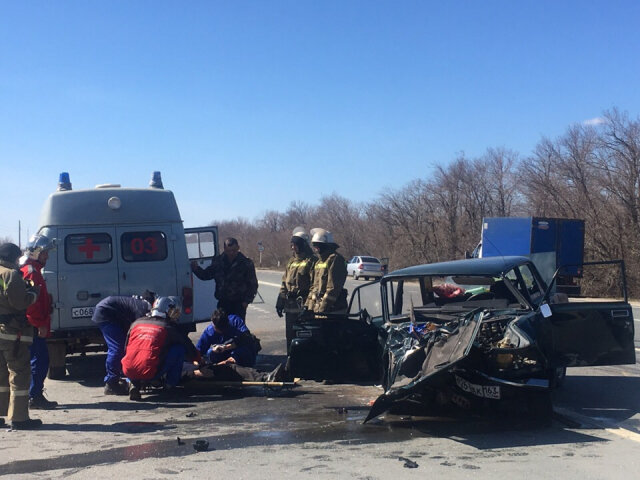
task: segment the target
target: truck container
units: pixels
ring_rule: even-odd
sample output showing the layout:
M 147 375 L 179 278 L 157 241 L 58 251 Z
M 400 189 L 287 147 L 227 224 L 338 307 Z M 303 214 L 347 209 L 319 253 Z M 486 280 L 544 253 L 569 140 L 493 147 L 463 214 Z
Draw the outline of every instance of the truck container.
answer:
M 580 295 L 580 289 L 575 280 L 581 277 L 584 252 L 584 220 L 576 219 L 532 217 L 489 217 L 483 219 L 481 241 L 473 255 L 482 258 L 487 257 L 519 255 L 529 257 L 535 264 L 545 281 L 549 281 L 557 269 L 562 267 L 558 275 L 556 291 L 572 296 Z

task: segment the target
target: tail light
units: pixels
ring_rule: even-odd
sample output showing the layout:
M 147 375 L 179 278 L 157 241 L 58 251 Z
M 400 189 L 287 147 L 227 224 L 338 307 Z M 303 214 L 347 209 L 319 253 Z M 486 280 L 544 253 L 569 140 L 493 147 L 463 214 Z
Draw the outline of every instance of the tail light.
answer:
M 358 269 L 362 270 L 363 268 L 364 270 L 364 266 L 363 264 L 359 264 Z
M 190 287 L 183 287 L 182 294 L 183 310 L 185 314 L 191 314 L 193 305 L 193 289 Z

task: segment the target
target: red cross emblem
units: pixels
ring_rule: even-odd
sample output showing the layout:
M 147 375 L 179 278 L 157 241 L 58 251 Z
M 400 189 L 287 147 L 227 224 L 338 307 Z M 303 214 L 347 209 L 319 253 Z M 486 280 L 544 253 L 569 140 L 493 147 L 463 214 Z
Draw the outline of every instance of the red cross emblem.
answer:
M 98 246 L 93 244 L 93 242 L 91 238 L 87 238 L 82 246 L 78 247 L 78 250 L 84 253 L 87 259 L 93 259 L 94 255 L 94 252 L 98 252 L 101 248 Z

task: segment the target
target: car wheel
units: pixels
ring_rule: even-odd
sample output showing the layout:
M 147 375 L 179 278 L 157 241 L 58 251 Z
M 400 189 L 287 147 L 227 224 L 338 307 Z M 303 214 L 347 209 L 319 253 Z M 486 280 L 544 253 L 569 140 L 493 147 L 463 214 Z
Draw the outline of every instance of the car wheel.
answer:
M 355 271 L 354 271 L 352 275 L 354 280 L 358 280 L 358 277 Z

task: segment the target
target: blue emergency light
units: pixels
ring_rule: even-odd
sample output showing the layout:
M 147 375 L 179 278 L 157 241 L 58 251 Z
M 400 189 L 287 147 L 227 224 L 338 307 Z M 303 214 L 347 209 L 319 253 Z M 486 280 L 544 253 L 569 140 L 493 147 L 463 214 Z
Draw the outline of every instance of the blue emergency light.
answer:
M 57 191 L 67 191 L 72 190 L 72 186 L 70 181 L 70 177 L 68 172 L 62 172 L 59 174 L 59 178 Z
M 152 175 L 152 178 L 149 185 L 152 189 L 153 188 L 163 189 L 163 185 L 160 171 L 154 171 Z

